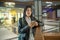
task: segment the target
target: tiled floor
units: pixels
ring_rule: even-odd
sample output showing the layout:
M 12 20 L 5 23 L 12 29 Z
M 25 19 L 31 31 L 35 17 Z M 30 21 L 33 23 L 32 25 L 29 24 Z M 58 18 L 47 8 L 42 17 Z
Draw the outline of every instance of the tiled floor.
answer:
M 0 28 L 0 40 L 4 40 L 16 37 L 18 36 L 12 32 L 11 32 L 6 28 Z M 18 39 L 14 39 L 12 40 L 16 40 Z

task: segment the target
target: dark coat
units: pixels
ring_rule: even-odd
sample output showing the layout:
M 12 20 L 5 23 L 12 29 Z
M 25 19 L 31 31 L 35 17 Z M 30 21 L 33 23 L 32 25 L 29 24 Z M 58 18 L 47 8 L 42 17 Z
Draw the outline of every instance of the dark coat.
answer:
M 28 25 L 28 24 L 25 19 L 26 18 L 20 18 L 19 21 L 18 31 L 19 35 L 18 40 L 29 40 L 29 36 L 30 28 Z M 40 24 L 38 25 L 43 26 L 43 23 L 38 21 L 33 17 L 32 16 L 31 20 L 35 20 Z M 36 27 L 33 27 L 32 30 L 33 35 L 35 35 L 35 33 Z

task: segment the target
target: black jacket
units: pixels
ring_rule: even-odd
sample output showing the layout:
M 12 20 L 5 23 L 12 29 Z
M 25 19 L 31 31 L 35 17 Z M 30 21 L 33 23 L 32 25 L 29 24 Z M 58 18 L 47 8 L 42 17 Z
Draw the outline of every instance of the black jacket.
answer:
M 24 17 L 22 18 L 20 18 L 19 21 L 18 31 L 19 35 L 18 40 L 29 40 L 29 35 L 30 27 L 29 27 L 27 22 L 26 21 Z M 31 20 L 36 20 L 39 24 L 39 26 L 43 26 L 43 23 L 39 21 L 38 21 L 33 17 L 32 16 Z M 33 35 L 35 35 L 35 33 L 36 27 L 33 27 L 32 30 Z

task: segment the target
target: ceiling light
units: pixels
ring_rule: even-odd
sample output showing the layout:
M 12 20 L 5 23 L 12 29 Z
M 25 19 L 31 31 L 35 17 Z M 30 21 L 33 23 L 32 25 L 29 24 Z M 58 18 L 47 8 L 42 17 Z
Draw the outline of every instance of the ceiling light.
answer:
M 49 4 L 47 3 L 52 4 L 52 2 L 46 2 L 47 4 Z
M 4 3 L 6 7 L 14 7 L 15 5 L 15 3 L 13 2 L 6 2 Z

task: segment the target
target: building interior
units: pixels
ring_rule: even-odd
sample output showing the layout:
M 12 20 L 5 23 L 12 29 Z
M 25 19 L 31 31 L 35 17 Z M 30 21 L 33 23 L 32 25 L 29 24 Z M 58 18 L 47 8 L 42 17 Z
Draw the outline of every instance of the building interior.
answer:
M 40 21 L 42 21 L 44 24 L 43 28 L 42 26 L 40 31 L 41 35 L 40 33 L 40 39 L 38 39 L 36 36 L 37 39 L 36 40 L 60 40 L 60 0 L 0 0 L 0 40 L 18 40 L 18 22 L 19 18 L 22 18 L 23 17 L 23 13 L 25 6 L 30 5 L 32 6 L 33 10 L 33 16 Z M 41 37 L 42 34 L 42 39 Z

